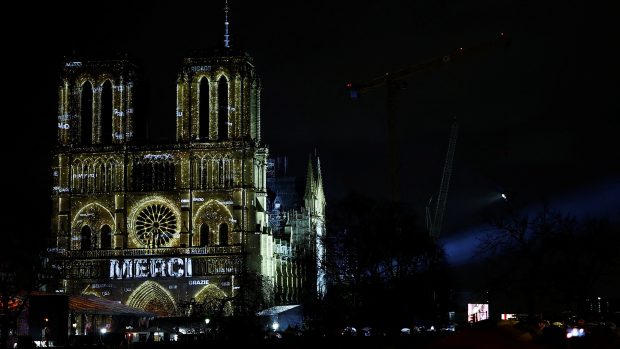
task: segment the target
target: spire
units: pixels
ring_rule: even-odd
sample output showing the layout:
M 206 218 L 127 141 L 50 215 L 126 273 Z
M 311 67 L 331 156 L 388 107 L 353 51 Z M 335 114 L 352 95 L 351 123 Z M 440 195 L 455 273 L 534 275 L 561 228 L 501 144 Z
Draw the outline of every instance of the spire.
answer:
M 228 14 L 229 9 L 230 9 L 228 5 L 228 0 L 226 0 L 225 3 L 225 9 L 224 7 L 225 15 L 225 22 L 224 45 L 225 48 L 229 48 L 230 46 L 230 42 Z
M 316 209 L 319 216 L 324 216 L 325 212 L 326 200 L 323 185 L 322 174 L 320 162 L 320 159 L 317 155 L 316 159 L 317 163 L 316 192 L 316 197 L 318 201 Z
M 309 155 L 309 156 L 307 172 L 306 185 L 305 193 L 304 197 L 306 201 L 311 200 L 314 194 L 315 184 L 314 172 L 313 167 L 312 154 Z
M 317 191 L 323 192 L 322 174 L 320 162 L 320 158 L 317 156 L 316 155 L 317 167 L 316 181 Z

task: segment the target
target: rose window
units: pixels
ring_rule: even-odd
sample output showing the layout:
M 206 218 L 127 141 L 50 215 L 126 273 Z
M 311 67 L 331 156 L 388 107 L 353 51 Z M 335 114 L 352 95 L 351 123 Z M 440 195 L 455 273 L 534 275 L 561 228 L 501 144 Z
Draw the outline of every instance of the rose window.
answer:
M 148 206 L 141 210 L 137 216 L 135 223 L 136 234 L 139 241 L 144 245 L 152 248 L 155 247 L 167 246 L 174 237 L 177 226 L 177 220 L 173 211 L 169 208 L 161 204 L 154 204 Z

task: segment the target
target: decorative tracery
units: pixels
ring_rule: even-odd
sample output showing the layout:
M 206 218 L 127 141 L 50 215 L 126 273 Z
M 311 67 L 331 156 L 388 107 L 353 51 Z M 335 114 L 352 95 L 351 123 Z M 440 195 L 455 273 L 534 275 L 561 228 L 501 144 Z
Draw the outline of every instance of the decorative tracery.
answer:
M 135 224 L 136 236 L 141 243 L 149 247 L 159 247 L 168 245 L 176 232 L 178 222 L 173 211 L 163 204 L 152 204 L 144 208 L 138 213 Z

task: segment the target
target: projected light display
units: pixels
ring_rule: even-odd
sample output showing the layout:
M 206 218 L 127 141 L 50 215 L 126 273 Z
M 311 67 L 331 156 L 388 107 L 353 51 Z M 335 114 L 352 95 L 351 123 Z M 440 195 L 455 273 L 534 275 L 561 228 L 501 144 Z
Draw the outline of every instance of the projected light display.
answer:
M 468 304 L 468 322 L 473 323 L 488 319 L 489 315 L 488 304 Z

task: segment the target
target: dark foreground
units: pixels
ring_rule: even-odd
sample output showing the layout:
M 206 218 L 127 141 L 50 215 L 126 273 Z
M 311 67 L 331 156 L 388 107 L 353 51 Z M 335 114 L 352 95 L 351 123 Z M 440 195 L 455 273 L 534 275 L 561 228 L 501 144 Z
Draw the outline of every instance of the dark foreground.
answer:
M 429 332 L 425 333 L 399 336 L 322 336 L 318 337 L 304 336 L 291 336 L 287 337 L 262 339 L 256 338 L 246 338 L 241 334 L 236 337 L 191 341 L 185 340 L 165 342 L 138 342 L 128 343 L 124 341 L 70 346 L 71 348 L 140 349 L 152 348 L 171 349 L 217 347 L 244 348 L 287 349 L 323 349 L 327 348 L 392 349 L 406 348 L 427 349 L 581 349 L 620 349 L 620 330 L 613 328 L 589 332 L 584 337 L 567 339 L 565 331 L 556 331 L 536 332 L 526 331 L 516 326 L 495 324 L 490 326 L 471 328 L 464 328 L 454 332 Z M 30 347 L 24 344 L 22 348 Z

